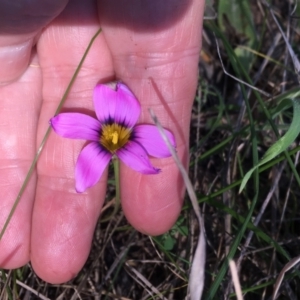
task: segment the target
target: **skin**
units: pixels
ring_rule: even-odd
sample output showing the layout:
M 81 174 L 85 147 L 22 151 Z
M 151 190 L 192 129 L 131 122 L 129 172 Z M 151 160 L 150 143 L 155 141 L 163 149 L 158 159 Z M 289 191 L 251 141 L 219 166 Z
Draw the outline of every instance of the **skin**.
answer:
M 141 102 L 142 111 L 139 123 L 153 123 L 147 110 L 151 107 L 163 125 L 174 133 L 177 141 L 177 151 L 183 162 L 187 165 L 190 113 L 197 82 L 197 64 L 200 50 L 204 1 L 194 0 L 143 0 L 106 0 L 64 1 L 60 0 L 38 1 L 0 1 L 0 188 L 0 228 L 2 228 L 22 184 L 37 149 L 47 129 L 49 119 L 53 116 L 59 102 L 90 40 L 101 25 L 103 30 L 90 51 L 64 106 L 64 111 L 76 111 L 93 112 L 92 93 L 97 82 L 103 83 L 118 79 L 126 83 Z M 0 243 L 0 267 L 8 269 L 20 267 L 30 261 L 38 276 L 49 283 L 62 283 L 77 275 L 85 262 L 90 250 L 94 229 L 100 214 L 105 195 L 107 174 L 103 175 L 99 183 L 84 193 L 77 194 L 74 187 L 74 171 L 76 160 L 86 141 L 64 139 L 52 132 L 40 158 L 35 172 Z M 142 175 L 121 164 L 121 197 L 123 210 L 128 221 L 138 230 L 146 234 L 157 235 L 167 231 L 175 222 L 181 209 L 184 187 L 178 171 L 172 159 L 151 159 L 153 166 L 163 169 L 159 175 Z

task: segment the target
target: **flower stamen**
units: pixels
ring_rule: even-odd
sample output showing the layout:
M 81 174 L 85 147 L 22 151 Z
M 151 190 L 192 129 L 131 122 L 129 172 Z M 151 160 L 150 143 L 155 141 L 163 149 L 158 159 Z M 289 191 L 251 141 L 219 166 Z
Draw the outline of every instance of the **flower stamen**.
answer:
M 131 130 L 116 123 L 112 123 L 114 124 L 106 124 L 102 126 L 101 136 L 100 137 L 100 141 L 101 145 L 105 147 L 107 150 L 113 154 L 119 149 L 123 147 L 128 141 L 130 137 L 131 131 Z
M 116 131 L 111 134 L 112 138 L 112 143 L 116 145 L 118 141 L 119 137 L 118 133 Z

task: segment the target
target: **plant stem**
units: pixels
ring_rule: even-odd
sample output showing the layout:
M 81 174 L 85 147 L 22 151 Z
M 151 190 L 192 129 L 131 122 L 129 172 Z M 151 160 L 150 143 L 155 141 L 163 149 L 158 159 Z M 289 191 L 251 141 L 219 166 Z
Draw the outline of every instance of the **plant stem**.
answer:
M 108 216 L 108 217 L 101 220 L 101 223 L 109 221 L 112 217 L 114 217 L 117 212 L 118 212 L 120 205 L 120 182 L 119 163 L 119 159 L 116 157 L 114 157 L 113 160 L 114 171 L 115 177 L 115 190 L 116 188 L 115 202 L 114 209 L 111 215 Z

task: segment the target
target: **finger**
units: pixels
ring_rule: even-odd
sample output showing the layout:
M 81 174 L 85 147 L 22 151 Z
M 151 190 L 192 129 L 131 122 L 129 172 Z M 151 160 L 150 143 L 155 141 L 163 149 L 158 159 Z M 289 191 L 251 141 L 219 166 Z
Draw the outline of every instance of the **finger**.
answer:
M 94 229 L 105 196 L 106 180 L 104 175 L 98 185 L 81 194 L 76 194 L 74 177 L 76 161 L 85 141 L 72 140 L 61 138 L 52 131 L 38 164 L 38 180 L 32 227 L 32 246 L 31 259 L 33 267 L 37 274 L 46 281 L 53 283 L 65 282 L 75 276 L 82 267 L 89 253 Z M 64 92 L 89 42 L 99 28 L 99 24 L 94 1 L 71 1 L 61 15 L 51 23 L 49 27 L 44 31 L 38 43 L 38 52 L 43 73 L 43 102 L 39 124 L 38 140 L 40 141 L 47 128 L 49 120 L 53 115 Z M 99 80 L 106 81 L 113 79 L 113 70 L 110 55 L 102 35 L 100 35 L 94 43 L 81 69 L 64 106 L 65 111 L 79 111 L 87 113 L 91 113 L 93 109 L 92 96 L 93 89 Z
M 0 178 L 1 193 L 0 214 L 0 225 L 2 229 L 20 189 L 35 153 L 36 137 L 36 130 L 41 98 L 41 75 L 37 59 L 31 52 L 34 37 L 41 28 L 62 9 L 64 2 L 44 4 L 43 8 L 35 1 L 28 2 L 22 1 L 14 2 L 0 1 L 0 85 L 14 79 L 24 73 L 16 82 L 0 87 L 0 124 L 1 128 L 0 139 L 1 143 L 0 150 L 1 159 Z M 36 179 L 34 173 L 9 224 L 0 243 L 0 266 L 4 268 L 16 268 L 22 266 L 29 260 L 30 222 Z M 37 18 L 45 10 L 43 17 Z M 32 66 L 27 68 L 30 61 Z M 33 10 L 38 7 L 38 11 Z M 27 14 L 30 10 L 31 15 Z
M 22 74 L 27 69 L 31 56 L 31 50 L 35 42 L 35 37 L 41 29 L 57 15 L 58 15 L 65 6 L 68 0 L 60 1 L 40 1 L 36 0 L 32 1 L 24 1 L 20 0 L 14 1 L 5 1 L 1 0 L 0 5 L 0 85 L 14 80 Z
M 36 130 L 40 106 L 41 94 L 41 75 L 37 60 L 38 59 L 34 58 L 31 65 L 21 77 L 15 82 L 5 86 L 0 86 L 0 193 L 1 197 L 0 206 L 0 230 L 2 230 L 17 197 L 19 191 L 28 171 L 36 149 Z M 10 269 L 17 268 L 28 262 L 30 247 L 31 214 L 35 190 L 36 176 L 34 173 L 17 207 L 0 243 L 0 267 Z
M 140 1 L 129 1 L 105 0 L 99 2 L 99 12 L 104 35 L 111 50 L 116 73 L 116 77 L 124 81 L 141 101 L 143 109 L 140 120 L 141 123 L 152 123 L 147 109 L 152 108 L 163 125 L 174 133 L 177 141 L 177 152 L 186 166 L 188 159 L 188 150 L 190 115 L 191 107 L 196 88 L 198 63 L 201 41 L 201 33 L 204 1 L 193 0 L 163 1 L 144 0 L 142 6 Z M 159 175 L 142 175 L 122 165 L 121 176 L 122 206 L 127 218 L 132 225 L 142 232 L 153 235 L 161 234 L 170 228 L 176 220 L 181 208 L 184 191 L 184 186 L 177 168 L 172 159 L 152 159 L 153 166 L 163 169 Z

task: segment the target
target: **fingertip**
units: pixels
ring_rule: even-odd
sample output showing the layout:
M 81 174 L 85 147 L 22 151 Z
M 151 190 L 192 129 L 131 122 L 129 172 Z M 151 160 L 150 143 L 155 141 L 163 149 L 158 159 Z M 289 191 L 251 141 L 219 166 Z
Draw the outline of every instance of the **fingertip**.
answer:
M 35 257 L 31 260 L 31 264 L 33 268 L 36 275 L 43 280 L 51 284 L 61 284 L 66 282 L 70 280 L 75 277 L 78 273 L 82 266 L 82 265 L 77 267 L 72 264 L 70 268 L 70 260 L 63 260 L 56 258 L 54 260 L 52 255 L 49 260 L 47 257 L 38 259 L 39 258 Z
M 23 266 L 28 263 L 30 258 L 29 253 L 29 234 L 27 237 L 22 231 L 21 226 L 15 228 L 9 227 L 6 231 L 0 243 L 0 247 L 1 251 L 0 256 L 0 267 L 6 269 L 14 269 L 19 268 Z M 14 225 L 17 225 L 15 221 Z
M 146 214 L 141 211 L 140 216 L 142 220 L 138 220 L 135 216 L 130 213 L 125 213 L 127 219 L 130 224 L 138 231 L 144 234 L 152 236 L 156 236 L 161 235 L 169 231 L 174 225 L 179 215 L 181 205 L 175 207 L 176 209 L 165 211 L 158 212 L 154 212 L 148 211 Z
M 184 185 L 178 170 L 171 158 L 162 164 L 162 172 L 156 175 L 143 175 L 132 170 L 124 166 L 121 170 L 122 208 L 129 223 L 135 228 L 142 233 L 154 236 L 162 234 L 168 231 L 175 223 L 180 213 L 183 201 L 184 190 Z M 131 185 L 133 181 L 135 184 Z M 126 173 L 126 176 L 122 175 Z
M 40 176 L 38 183 L 32 223 L 31 256 L 31 264 L 36 274 L 45 281 L 54 284 L 60 284 L 68 281 L 76 276 L 80 271 L 84 265 L 88 257 L 92 243 L 93 233 L 104 201 L 106 181 L 105 178 L 98 184 L 90 189 L 85 193 L 77 194 L 74 190 L 74 180 L 44 176 Z
M 0 66 L 1 64 L 0 73 L 0 85 L 4 85 L 9 83 L 15 80 L 22 75 L 27 68 L 31 57 L 31 51 L 33 43 L 32 39 L 26 41 L 18 43 L 11 45 L 4 45 L 0 46 Z
M 82 194 L 73 194 L 74 184 L 73 180 L 63 179 L 48 179 L 39 179 L 39 184 L 37 188 L 37 195 L 33 212 L 31 250 L 31 263 L 34 270 L 39 277 L 49 283 L 60 283 L 68 281 L 76 275 L 82 267 L 88 255 L 91 242 L 93 222 L 87 225 L 87 219 L 86 215 L 88 212 L 86 196 Z M 53 186 L 58 187 L 58 191 L 53 190 Z M 87 227 L 90 227 L 89 232 L 87 232 Z
M 24 196 L 25 199 L 19 203 L 11 218 L 8 217 L 11 214 L 14 203 L 15 192 L 18 188 L 18 184 L 11 184 L 4 188 L 3 181 L 0 183 L 2 196 L 2 200 L 0 206 L 0 230 L 3 235 L 0 241 L 0 268 L 9 269 L 15 269 L 23 266 L 30 260 L 30 238 L 31 224 L 27 221 L 31 218 L 32 196 L 33 186 L 29 185 L 27 191 Z M 2 175 L 4 178 L 13 177 L 13 172 L 9 170 L 4 173 L 2 169 Z

